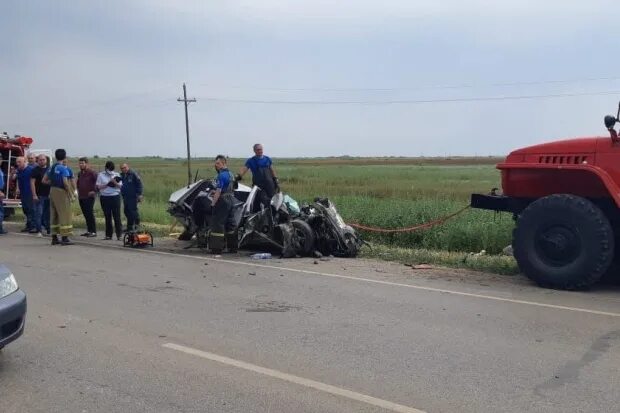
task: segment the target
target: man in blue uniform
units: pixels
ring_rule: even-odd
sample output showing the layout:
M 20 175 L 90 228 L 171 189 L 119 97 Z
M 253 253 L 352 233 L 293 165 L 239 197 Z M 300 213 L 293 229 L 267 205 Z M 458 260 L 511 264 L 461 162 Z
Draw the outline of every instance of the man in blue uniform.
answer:
M 123 199 L 124 211 L 127 221 L 127 231 L 133 231 L 140 223 L 140 218 L 138 208 L 138 203 L 142 202 L 143 198 L 143 184 L 140 176 L 135 171 L 131 170 L 128 164 L 124 163 L 121 167 L 121 177 L 122 181 L 121 194 Z
M 75 197 L 73 187 L 71 183 L 72 171 L 65 165 L 66 161 L 66 151 L 63 149 L 57 149 L 55 153 L 56 162 L 49 170 L 42 182 L 50 185 L 50 198 L 52 245 L 73 245 L 69 238 L 72 234 L 73 227 L 72 222 L 72 209 L 71 204 Z M 60 234 L 61 240 L 57 239 Z
M 255 155 L 247 160 L 245 164 L 241 169 L 236 179 L 240 181 L 247 171 L 251 169 L 252 175 L 252 184 L 261 188 L 260 195 L 261 202 L 265 207 L 269 207 L 272 198 L 275 193 L 279 191 L 279 182 L 274 169 L 272 161 L 269 157 L 263 154 L 263 146 L 260 144 L 255 144 L 253 148 Z
M 213 214 L 210 225 L 210 230 L 208 243 L 212 253 L 219 255 L 227 244 L 228 252 L 236 252 L 238 247 L 238 241 L 236 227 L 234 220 L 233 207 L 234 203 L 233 182 L 233 177 L 227 167 L 227 161 L 224 155 L 218 155 L 215 160 L 215 167 L 218 172 L 215 184 L 216 187 L 211 205 Z
M 34 167 L 28 164 L 25 157 L 18 157 L 16 160 L 16 174 L 17 186 L 20 194 L 20 198 L 24 215 L 26 219 L 26 223 L 21 232 L 37 233 L 35 222 L 35 213 L 33 201 L 33 194 L 31 188 L 31 177 Z

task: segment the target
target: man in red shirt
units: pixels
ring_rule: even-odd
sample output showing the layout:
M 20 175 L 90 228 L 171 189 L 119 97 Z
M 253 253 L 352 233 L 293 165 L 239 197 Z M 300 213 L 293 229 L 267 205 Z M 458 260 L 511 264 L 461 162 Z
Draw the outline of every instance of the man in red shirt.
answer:
M 90 168 L 88 158 L 84 157 L 79 159 L 79 167 L 80 171 L 78 175 L 77 183 L 78 197 L 81 210 L 85 218 L 88 232 L 81 234 L 81 236 L 90 237 L 96 237 L 96 231 L 97 233 L 94 211 L 94 207 L 97 190 L 96 187 L 97 173 Z

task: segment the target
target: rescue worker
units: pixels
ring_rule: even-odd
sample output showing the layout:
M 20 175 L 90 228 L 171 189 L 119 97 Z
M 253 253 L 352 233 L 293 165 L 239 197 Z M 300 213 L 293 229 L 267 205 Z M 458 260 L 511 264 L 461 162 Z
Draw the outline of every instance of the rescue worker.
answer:
M 247 171 L 251 169 L 252 175 L 252 184 L 260 187 L 260 198 L 261 204 L 268 208 L 274 194 L 279 191 L 279 182 L 274 169 L 272 161 L 269 157 L 263 154 L 263 146 L 258 143 L 253 146 L 253 148 L 255 155 L 247 160 L 245 164 L 241 169 L 239 173 L 236 177 L 236 181 L 240 181 Z
M 140 223 L 140 218 L 137 204 L 143 201 L 143 184 L 140 176 L 135 171 L 131 170 L 128 164 L 124 163 L 121 167 L 121 175 L 122 183 L 121 192 L 124 208 L 124 212 L 127 222 L 126 231 L 133 231 Z
M 64 163 L 66 159 L 66 151 L 58 148 L 55 152 L 56 163 L 50 169 L 48 173 L 43 179 L 43 183 L 51 185 L 50 194 L 51 226 L 52 236 L 52 245 L 73 245 L 69 238 L 72 234 L 73 229 L 72 220 L 72 208 L 71 204 L 75 198 L 74 192 L 70 180 L 72 172 Z M 61 240 L 57 239 L 60 234 Z
M 237 252 L 238 242 L 236 226 L 234 220 L 234 214 L 233 210 L 234 200 L 233 186 L 234 180 L 232 175 L 228 169 L 226 157 L 222 155 L 218 155 L 215 159 L 215 168 L 218 173 L 215 184 L 215 191 L 212 202 L 212 216 L 208 241 L 209 247 L 214 254 L 220 254 L 227 244 L 228 252 Z

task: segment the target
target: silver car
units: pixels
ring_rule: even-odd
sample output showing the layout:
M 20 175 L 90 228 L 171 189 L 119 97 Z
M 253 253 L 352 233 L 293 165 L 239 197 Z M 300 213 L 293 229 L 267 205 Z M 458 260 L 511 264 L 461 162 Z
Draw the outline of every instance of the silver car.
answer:
M 0 264 L 0 350 L 2 348 L 22 335 L 24 329 L 27 305 L 26 294 L 20 289 L 12 272 L 5 266 Z

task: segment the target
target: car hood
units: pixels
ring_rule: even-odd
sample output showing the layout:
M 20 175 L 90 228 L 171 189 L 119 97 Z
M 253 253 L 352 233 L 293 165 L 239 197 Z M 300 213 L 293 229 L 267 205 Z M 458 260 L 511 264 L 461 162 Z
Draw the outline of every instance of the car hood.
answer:
M 12 271 L 7 267 L 3 264 L 0 264 L 0 280 L 9 277 L 11 274 L 12 276 Z

